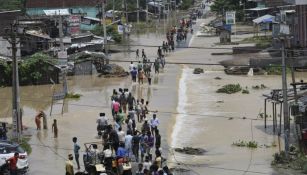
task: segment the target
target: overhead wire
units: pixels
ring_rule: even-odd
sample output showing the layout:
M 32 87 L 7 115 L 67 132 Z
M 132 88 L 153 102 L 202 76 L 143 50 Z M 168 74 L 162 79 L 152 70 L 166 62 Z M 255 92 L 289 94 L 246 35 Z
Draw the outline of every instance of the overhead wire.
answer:
M 207 117 L 218 118 L 222 118 L 230 120 L 234 119 L 243 120 L 264 120 L 261 118 L 255 118 L 243 116 L 244 117 L 234 117 L 223 115 L 211 115 L 207 114 L 189 113 L 183 113 L 171 111 L 157 111 L 157 113 L 171 114 L 178 115 L 185 115 L 198 116 Z M 108 105 L 94 105 L 82 104 L 59 102 L 54 103 L 52 104 L 65 105 L 65 104 L 71 106 L 85 107 L 100 108 L 110 108 L 110 106 Z M 42 103 L 51 103 L 51 99 L 50 101 L 39 100 L 31 99 L 26 99 L 22 98 L 21 101 L 39 102 Z M 9 98 L 0 98 L 2 100 L 12 100 Z M 49 98 L 51 98 L 50 96 Z M 269 119 L 268 121 L 270 121 Z

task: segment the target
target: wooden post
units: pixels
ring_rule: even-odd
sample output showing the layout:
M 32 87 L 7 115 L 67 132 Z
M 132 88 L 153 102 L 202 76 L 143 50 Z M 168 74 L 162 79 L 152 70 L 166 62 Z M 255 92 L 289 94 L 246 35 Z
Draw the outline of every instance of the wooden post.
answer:
M 50 116 L 52 115 L 53 105 L 54 101 L 54 97 L 53 99 L 54 95 L 55 89 L 53 89 L 53 93 L 51 99 L 51 103 Z
M 62 110 L 61 114 L 63 115 L 64 111 L 65 99 L 64 97 L 63 101 Z
M 44 116 L 42 116 L 43 120 L 43 129 L 48 129 L 47 120 L 46 115 L 43 111 L 42 115 Z
M 273 117 L 273 132 L 275 135 L 275 105 L 273 101 L 272 103 Z
M 267 127 L 267 109 L 266 111 L 267 103 L 267 99 L 265 99 L 264 102 L 264 112 L 265 126 L 265 130 Z
M 281 134 L 281 123 L 282 109 L 282 103 L 280 103 L 280 107 L 279 118 L 279 134 Z

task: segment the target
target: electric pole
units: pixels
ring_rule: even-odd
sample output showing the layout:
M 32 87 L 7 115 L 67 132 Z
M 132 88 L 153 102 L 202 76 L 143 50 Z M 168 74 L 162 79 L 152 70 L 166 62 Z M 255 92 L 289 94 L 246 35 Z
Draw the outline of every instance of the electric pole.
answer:
M 287 157 L 288 157 L 289 149 L 289 142 L 290 132 L 289 111 L 288 104 L 287 87 L 287 74 L 286 70 L 287 70 L 286 64 L 285 51 L 285 39 L 287 38 L 282 38 L 281 40 L 282 48 L 281 53 L 282 51 L 282 79 L 283 105 L 284 124 L 284 132 L 285 148 L 285 152 Z
M 12 24 L 10 29 L 8 31 L 8 35 L 7 39 L 10 44 L 11 44 L 12 54 L 12 121 L 13 129 L 12 138 L 16 139 L 20 142 L 21 134 L 21 125 L 20 106 L 19 86 L 18 64 L 17 55 L 17 43 L 18 45 L 17 38 L 17 29 L 16 24 Z
M 139 0 L 137 0 L 137 24 L 139 24 Z
M 112 0 L 112 11 L 113 9 L 112 16 L 112 22 L 116 21 L 115 20 L 115 4 L 114 0 Z
M 148 23 L 148 0 L 146 0 L 146 23 Z
M 109 64 L 108 55 L 107 40 L 107 35 L 106 28 L 105 13 L 105 2 L 106 4 L 105 0 L 102 0 L 102 18 L 103 22 L 104 38 L 104 47 L 106 58 L 106 64 Z

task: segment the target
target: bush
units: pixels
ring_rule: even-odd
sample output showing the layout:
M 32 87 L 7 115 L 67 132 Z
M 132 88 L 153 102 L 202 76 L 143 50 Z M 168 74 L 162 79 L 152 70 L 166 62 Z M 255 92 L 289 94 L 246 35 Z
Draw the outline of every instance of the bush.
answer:
M 272 64 L 272 65 L 267 66 L 265 69 L 268 75 L 282 75 L 282 66 L 280 65 L 276 65 Z M 291 71 L 291 70 L 288 66 L 286 69 L 286 73 L 290 73 Z
M 241 84 L 229 84 L 225 85 L 221 88 L 216 91 L 218 93 L 222 93 L 231 94 L 236 93 L 242 90 L 241 86 L 239 85 Z
M 256 148 L 258 147 L 258 143 L 254 141 L 250 141 L 246 142 L 248 141 L 243 141 L 239 140 L 239 141 L 234 142 L 232 145 L 240 147 Z
M 31 138 L 24 137 L 18 142 L 17 140 L 13 139 L 11 141 L 19 144 L 21 148 L 23 148 L 27 153 L 29 156 L 32 152 L 32 148 L 30 144 L 28 143 L 30 139 Z
M 112 38 L 116 43 L 120 43 L 122 41 L 122 37 L 121 36 L 118 32 L 116 26 L 115 28 L 116 24 L 115 26 L 112 27 L 112 26 L 107 27 L 107 32 L 106 32 L 108 36 L 111 36 Z M 104 29 L 102 25 L 97 25 L 92 32 L 96 35 L 100 36 L 104 36 Z
M 65 96 L 65 98 L 71 98 L 78 99 L 83 95 L 79 94 L 76 94 L 72 92 L 73 93 L 67 93 Z

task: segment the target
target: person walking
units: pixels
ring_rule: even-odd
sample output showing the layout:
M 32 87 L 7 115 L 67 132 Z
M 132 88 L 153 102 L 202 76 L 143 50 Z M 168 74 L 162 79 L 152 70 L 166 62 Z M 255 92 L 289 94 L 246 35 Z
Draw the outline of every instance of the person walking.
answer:
M 139 157 L 140 141 L 140 134 L 139 136 L 138 131 L 134 131 L 134 134 L 132 138 L 132 150 L 133 154 L 135 157 L 136 162 L 139 162 Z
M 152 79 L 150 71 L 147 75 L 148 83 L 150 85 L 151 85 L 151 81 Z
M 155 71 L 156 74 L 159 74 L 160 61 L 159 63 L 158 59 L 156 59 L 154 63 Z
M 144 73 L 143 69 L 141 69 L 138 74 L 138 82 L 139 84 L 143 84 L 144 74 Z
M 136 79 L 138 72 L 135 67 L 134 67 L 132 71 L 131 72 L 132 82 L 136 82 Z
M 73 146 L 74 150 L 75 160 L 77 164 L 78 170 L 80 170 L 79 155 L 80 146 L 77 144 L 77 137 L 73 137 L 72 142 L 73 140 Z
M 159 122 L 158 117 L 157 119 L 156 114 L 153 114 L 153 117 L 150 121 L 151 131 L 153 135 L 155 134 L 156 130 L 157 130 L 160 123 Z
M 37 128 L 37 130 L 41 130 L 41 120 L 43 113 L 41 110 L 35 117 L 35 121 Z
M 72 163 L 73 159 L 73 155 L 71 154 L 69 154 L 68 157 L 68 161 L 66 161 L 65 166 L 66 171 L 66 175 L 74 175 L 73 162 Z
M 136 52 L 136 58 L 139 58 L 139 49 L 137 49 Z
M 142 58 L 143 60 L 146 59 L 146 55 L 144 49 L 142 49 Z
M 131 74 L 131 72 L 135 66 L 131 60 L 131 64 L 129 66 L 129 71 Z
M 55 118 L 54 121 L 52 125 L 52 133 L 54 133 L 54 138 L 57 138 L 58 134 L 57 120 Z
M 106 127 L 108 124 L 108 120 L 106 116 L 105 117 L 105 113 L 100 113 L 100 115 L 98 119 L 96 120 L 97 126 L 97 132 L 100 132 L 106 129 Z
M 161 134 L 160 136 L 159 131 L 160 130 L 156 129 L 155 134 L 155 143 L 156 151 L 160 149 L 159 148 L 161 147 Z
M 6 160 L 6 163 L 9 164 L 10 175 L 16 175 L 18 174 L 17 169 L 18 171 L 17 167 L 17 163 L 19 158 L 19 153 L 17 152 L 15 152 L 13 157 L 10 158 Z

